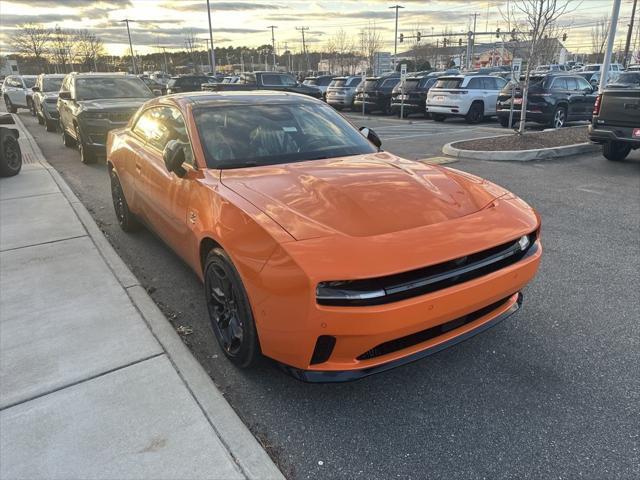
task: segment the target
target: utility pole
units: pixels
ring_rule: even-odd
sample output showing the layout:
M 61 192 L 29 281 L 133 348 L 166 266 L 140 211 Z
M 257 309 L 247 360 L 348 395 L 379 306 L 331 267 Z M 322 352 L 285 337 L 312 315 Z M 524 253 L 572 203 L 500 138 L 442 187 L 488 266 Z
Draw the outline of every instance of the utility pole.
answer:
M 613 48 L 620 8 L 621 0 L 613 0 L 612 12 L 610 16 L 610 25 L 607 43 L 607 48 L 605 54 L 600 76 L 599 87 L 599 93 L 602 93 L 606 85 L 609 73 L 612 52 Z
M 271 29 L 272 37 L 272 45 L 273 65 L 273 71 L 276 71 L 276 55 L 275 40 L 274 29 L 279 27 L 273 25 L 266 27 Z
M 303 50 L 304 55 L 305 55 L 307 67 L 307 71 L 311 71 L 310 66 L 309 59 L 306 47 L 305 36 L 305 31 L 310 29 L 308 28 L 310 27 L 306 27 L 302 26 L 304 27 L 296 27 L 296 30 L 301 31 L 302 36 Z
M 625 68 L 627 67 L 629 62 L 628 57 L 631 41 L 634 23 L 635 15 L 637 4 L 637 0 L 634 0 L 631 17 L 627 34 L 623 60 L 623 64 Z
M 168 71 L 167 59 L 166 54 L 166 47 L 161 47 L 163 51 L 164 66 L 164 70 L 166 74 L 170 73 Z
M 478 13 L 474 13 L 473 16 L 474 16 L 473 27 L 473 35 L 471 39 L 471 53 L 470 51 L 471 56 L 470 60 L 470 64 L 469 68 L 471 68 L 473 61 L 474 52 L 475 48 L 476 25 Z
M 215 50 L 213 41 L 212 26 L 211 17 L 210 4 L 210 0 L 207 0 L 208 25 L 209 27 L 209 39 L 211 46 L 211 53 L 210 58 L 212 69 L 212 73 L 215 77 L 216 67 Z
M 213 66 L 211 62 L 212 59 L 211 58 L 209 47 L 209 39 L 204 39 L 206 40 L 208 61 L 210 68 L 210 70 L 213 74 Z
M 289 43 L 285 42 L 285 53 L 289 52 L 288 53 L 288 63 L 287 61 L 288 70 L 286 71 L 291 72 L 292 70 L 292 59 L 290 50 L 288 48 L 288 44 Z
M 129 19 L 125 19 L 120 21 L 120 23 L 126 23 L 127 30 L 129 43 L 130 47 L 130 51 L 132 64 L 132 68 L 133 74 L 137 74 L 137 70 L 136 65 L 134 53 L 132 45 L 132 41 L 130 32 L 129 23 L 129 22 L 133 22 L 135 21 Z
M 394 47 L 394 51 L 393 66 L 395 72 L 397 61 L 397 52 L 398 30 L 398 23 L 399 9 L 403 9 L 404 7 L 396 4 L 388 9 L 395 9 L 395 28 Z

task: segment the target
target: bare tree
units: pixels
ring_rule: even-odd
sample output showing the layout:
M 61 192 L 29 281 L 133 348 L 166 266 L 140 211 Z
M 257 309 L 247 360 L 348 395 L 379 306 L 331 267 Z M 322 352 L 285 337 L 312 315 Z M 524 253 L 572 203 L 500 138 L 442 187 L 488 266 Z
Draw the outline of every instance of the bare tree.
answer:
M 76 45 L 77 55 L 81 63 L 89 68 L 93 68 L 95 72 L 98 70 L 97 63 L 98 58 L 105 55 L 106 51 L 102 40 L 94 34 L 86 30 L 82 30 L 76 33 Z
M 198 41 L 193 30 L 189 30 L 186 36 L 184 41 L 186 50 L 197 74 L 200 72 L 200 66 L 196 59 L 196 54 L 198 47 Z
M 598 63 L 603 52 L 608 36 L 609 32 L 610 24 L 608 17 L 604 16 L 596 22 L 596 25 L 592 29 L 591 33 L 592 47 L 593 51 L 596 55 L 595 62 Z
M 28 56 L 33 57 L 38 64 L 43 68 L 45 60 L 44 56 L 47 52 L 51 38 L 51 30 L 40 25 L 30 24 L 20 25 L 16 34 L 13 36 L 12 41 L 16 52 Z
M 379 32 L 375 22 L 370 22 L 367 27 L 360 30 L 360 48 L 363 55 L 369 63 L 369 67 L 373 71 L 376 52 L 378 53 L 383 44 L 381 32 Z
M 327 46 L 329 52 L 334 54 L 335 58 L 340 69 L 340 74 L 343 75 L 345 65 L 346 57 L 352 53 L 354 47 L 352 40 L 345 31 L 341 28 L 331 37 L 328 39 Z
M 74 61 L 77 57 L 77 52 L 76 33 L 70 30 L 62 29 L 58 26 L 56 26 L 51 35 L 51 47 L 49 51 L 52 59 L 60 73 L 66 73 L 71 70 L 72 70 Z
M 526 65 L 524 75 L 524 84 L 522 88 L 522 96 L 521 115 L 519 129 L 519 135 L 524 133 L 526 119 L 527 99 L 529 88 L 531 69 L 539 62 L 541 57 L 548 50 L 547 41 L 556 41 L 559 33 L 559 19 L 574 9 L 569 7 L 574 3 L 570 0 L 510 0 L 510 10 L 505 13 L 501 12 L 510 25 L 515 26 L 515 36 L 528 38 L 528 48 L 526 52 Z

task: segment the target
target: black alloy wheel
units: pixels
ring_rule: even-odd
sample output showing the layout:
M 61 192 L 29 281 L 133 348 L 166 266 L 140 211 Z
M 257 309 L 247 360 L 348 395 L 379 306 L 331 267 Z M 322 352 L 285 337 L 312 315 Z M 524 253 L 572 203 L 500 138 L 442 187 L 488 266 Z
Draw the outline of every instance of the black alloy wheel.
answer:
M 256 359 L 259 349 L 256 330 L 248 298 L 238 273 L 227 254 L 221 248 L 215 248 L 208 254 L 204 267 L 204 286 L 209 317 L 213 330 L 219 344 L 227 358 L 237 366 L 242 368 L 249 367 Z
M 483 108 L 482 104 L 478 103 L 473 103 L 470 108 L 465 118 L 466 122 L 470 124 L 476 124 L 481 122 L 484 116 Z
M 4 99 L 7 111 L 10 113 L 14 114 L 17 113 L 17 107 L 13 106 L 12 102 L 11 101 L 8 96 L 5 96 Z
M 20 172 L 22 165 L 22 161 L 21 152 L 18 140 L 13 135 L 2 135 L 2 143 L 0 147 L 2 149 L 0 165 L 0 176 L 4 177 L 8 177 L 16 175 Z
M 36 116 L 36 112 L 35 105 L 32 99 L 30 97 L 27 101 L 27 106 L 31 114 L 31 116 Z
M 554 111 L 552 117 L 551 123 L 551 127 L 556 129 L 564 127 L 566 124 L 566 109 L 563 107 L 557 107 Z
M 75 128 L 76 138 L 76 142 L 80 155 L 82 163 L 87 164 L 91 164 L 96 162 L 96 157 L 95 153 L 89 150 L 85 143 L 82 139 L 81 133 L 78 126 L 76 124 Z
M 130 210 L 122 189 L 119 179 L 115 171 L 112 169 L 110 173 L 112 201 L 118 223 L 123 231 L 128 232 L 133 232 L 139 228 L 140 224 L 136 217 Z

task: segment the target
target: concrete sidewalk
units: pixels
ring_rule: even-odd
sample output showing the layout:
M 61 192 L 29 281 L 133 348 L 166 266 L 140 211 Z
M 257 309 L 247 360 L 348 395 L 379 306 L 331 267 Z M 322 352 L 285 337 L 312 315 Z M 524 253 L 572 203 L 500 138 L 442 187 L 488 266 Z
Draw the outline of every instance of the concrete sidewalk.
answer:
M 0 179 L 0 479 L 70 478 L 139 479 L 275 479 L 283 476 L 179 338 L 166 319 L 109 244 L 89 214 L 55 170 L 47 164 L 30 134 L 19 124 L 25 164 L 19 176 Z

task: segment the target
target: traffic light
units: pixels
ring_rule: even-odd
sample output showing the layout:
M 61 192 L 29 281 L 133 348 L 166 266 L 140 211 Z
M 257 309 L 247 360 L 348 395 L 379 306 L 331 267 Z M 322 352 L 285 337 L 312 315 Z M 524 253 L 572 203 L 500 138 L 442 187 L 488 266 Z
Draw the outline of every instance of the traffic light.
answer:
M 496 30 L 496 37 L 498 37 L 499 39 L 500 35 L 500 29 L 499 26 Z
M 421 32 L 417 32 L 416 36 L 418 43 L 421 39 Z
M 458 43 L 459 46 L 462 46 L 462 38 L 459 38 Z
M 567 40 L 567 33 L 565 33 L 567 32 L 563 33 L 562 40 L 563 42 Z
M 446 38 L 444 38 L 443 41 L 443 45 L 446 49 L 447 46 L 447 43 L 448 39 Z
M 399 42 L 402 43 L 403 43 L 404 37 L 403 33 L 400 33 L 399 38 Z

